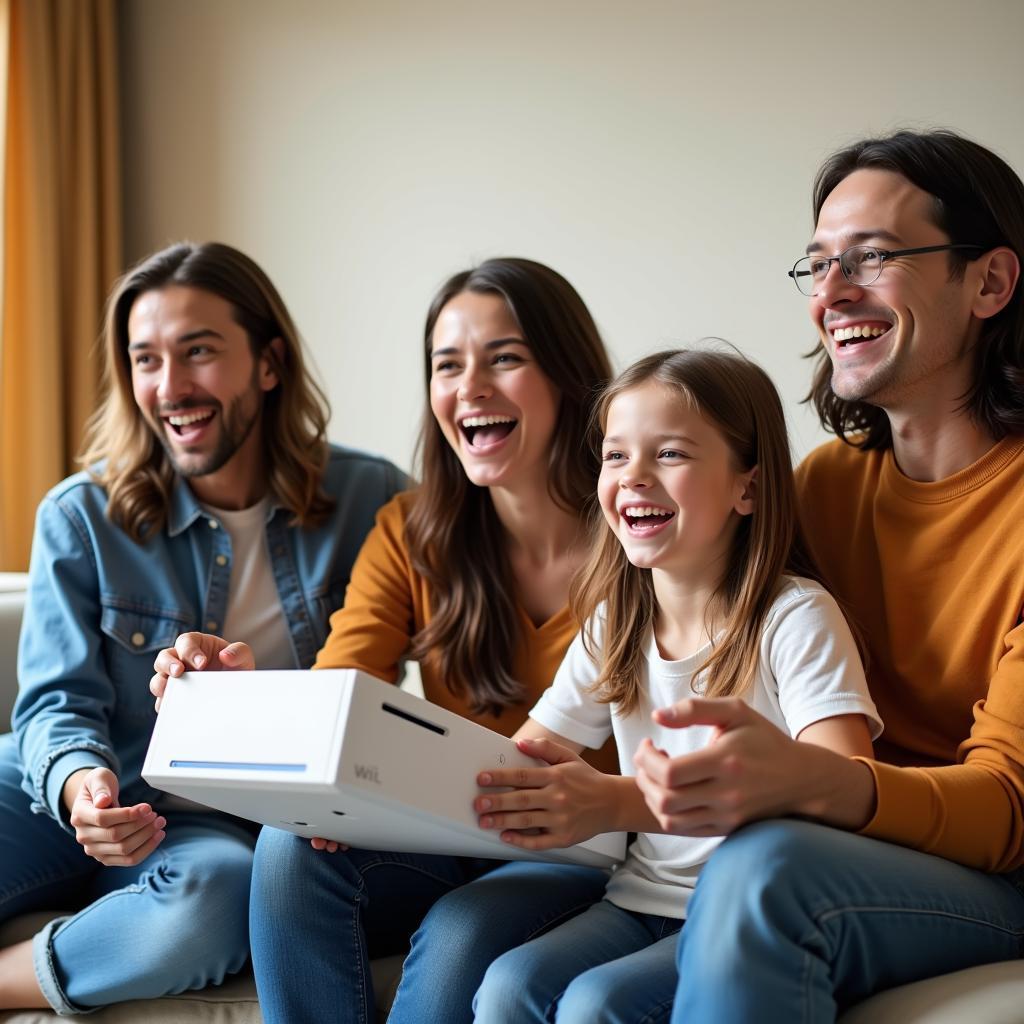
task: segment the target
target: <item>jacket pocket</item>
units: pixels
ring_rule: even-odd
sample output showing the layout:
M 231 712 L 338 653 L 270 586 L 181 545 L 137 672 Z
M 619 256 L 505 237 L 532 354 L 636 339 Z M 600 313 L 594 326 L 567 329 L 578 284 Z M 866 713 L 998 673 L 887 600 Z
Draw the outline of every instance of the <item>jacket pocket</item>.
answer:
M 148 688 L 157 651 L 172 645 L 179 634 L 191 629 L 191 618 L 185 614 L 167 610 L 105 604 L 102 610 L 101 625 L 108 668 L 117 697 L 117 705 L 112 711 L 113 718 L 152 719 L 154 715 L 153 700 Z

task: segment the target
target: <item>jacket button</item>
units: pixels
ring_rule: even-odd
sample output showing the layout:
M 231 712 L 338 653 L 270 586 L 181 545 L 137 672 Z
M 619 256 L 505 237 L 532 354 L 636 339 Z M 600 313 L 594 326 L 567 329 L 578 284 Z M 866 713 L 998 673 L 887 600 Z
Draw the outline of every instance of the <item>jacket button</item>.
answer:
M 215 620 L 208 620 L 206 623 L 206 628 L 211 632 L 215 632 L 218 627 L 218 622 Z
M 215 560 L 218 566 L 223 566 L 227 565 L 228 559 L 225 555 L 222 554 L 217 556 Z
M 208 524 L 210 528 L 216 530 L 219 526 L 218 521 L 212 518 L 208 520 Z
M 141 632 L 134 632 L 131 637 L 131 643 L 138 648 L 145 644 L 145 635 Z

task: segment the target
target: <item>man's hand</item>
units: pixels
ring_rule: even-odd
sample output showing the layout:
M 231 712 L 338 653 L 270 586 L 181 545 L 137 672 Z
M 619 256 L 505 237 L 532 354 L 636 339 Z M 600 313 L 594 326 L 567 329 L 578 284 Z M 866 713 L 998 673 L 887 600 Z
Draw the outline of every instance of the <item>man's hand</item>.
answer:
M 621 783 L 621 779 L 601 773 L 568 749 L 548 739 L 522 739 L 515 741 L 522 752 L 547 762 L 547 766 L 525 768 L 488 770 L 477 775 L 479 787 L 513 787 L 509 792 L 482 794 L 473 802 L 483 829 L 502 829 L 501 841 L 523 848 L 537 850 L 567 847 L 586 840 L 601 832 L 617 830 L 612 820 L 616 803 L 615 783 Z
M 699 724 L 716 727 L 715 738 L 701 751 L 672 758 L 645 739 L 634 758 L 638 784 L 652 813 L 666 832 L 692 836 L 727 835 L 750 821 L 800 814 L 833 825 L 854 829 L 863 826 L 870 816 L 874 798 L 873 778 L 866 766 L 813 743 L 795 741 L 738 698 L 692 698 L 653 712 L 656 723 L 677 729 Z
M 150 691 L 156 699 L 155 706 L 158 712 L 169 676 L 181 676 L 186 670 L 253 670 L 256 666 L 251 648 L 243 642 L 231 643 L 215 635 L 193 632 L 180 634 L 173 647 L 159 651 L 154 663 L 154 673 L 149 684 Z
M 70 824 L 74 827 L 77 840 L 87 854 L 106 866 L 132 866 L 140 863 L 151 854 L 165 837 L 166 820 L 145 803 L 123 808 L 118 806 L 119 785 L 116 774 L 104 767 L 75 771 L 65 783 L 61 797 L 70 812 Z

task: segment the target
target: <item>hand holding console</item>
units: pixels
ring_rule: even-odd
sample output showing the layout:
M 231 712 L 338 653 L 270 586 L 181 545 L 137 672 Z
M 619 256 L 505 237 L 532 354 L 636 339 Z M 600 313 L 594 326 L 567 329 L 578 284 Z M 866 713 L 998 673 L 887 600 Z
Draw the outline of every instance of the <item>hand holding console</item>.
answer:
M 243 642 L 230 642 L 216 635 L 192 632 L 179 635 L 173 647 L 159 651 L 154 663 L 154 673 L 149 684 L 150 691 L 156 699 L 155 706 L 159 712 L 168 678 L 179 677 L 190 669 L 211 671 L 218 670 L 252 671 L 256 668 L 252 649 Z

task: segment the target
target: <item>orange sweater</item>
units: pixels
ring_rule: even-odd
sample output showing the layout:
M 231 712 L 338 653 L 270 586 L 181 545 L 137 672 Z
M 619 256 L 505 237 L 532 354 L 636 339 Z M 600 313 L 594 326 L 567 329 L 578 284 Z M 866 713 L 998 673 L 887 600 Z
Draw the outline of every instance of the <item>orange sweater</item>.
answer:
M 999 443 L 973 465 L 942 482 L 918 483 L 900 474 L 891 452 L 862 452 L 837 440 L 814 451 L 796 471 L 801 508 L 810 543 L 828 582 L 866 638 L 869 653 L 868 683 L 886 728 L 869 764 L 877 786 L 877 810 L 862 832 L 989 871 L 1004 872 L 1024 862 L 1024 441 L 1013 437 Z
M 430 620 L 430 594 L 428 584 L 412 565 L 404 536 L 404 520 L 413 498 L 410 491 L 397 496 L 379 510 L 375 524 L 355 562 L 343 607 L 332 615 L 330 634 L 313 668 L 356 668 L 389 682 L 397 681 L 400 660 L 407 654 L 412 637 Z M 577 629 L 567 605 L 538 628 L 520 607 L 520 645 L 512 668 L 514 676 L 525 686 L 526 700 L 498 716 L 473 713 L 464 698 L 453 695 L 435 669 L 426 662 L 420 665 L 426 699 L 505 735 L 512 735 L 526 719 L 528 711 L 550 684 Z M 604 771 L 617 773 L 617 761 L 613 744 L 586 758 Z

